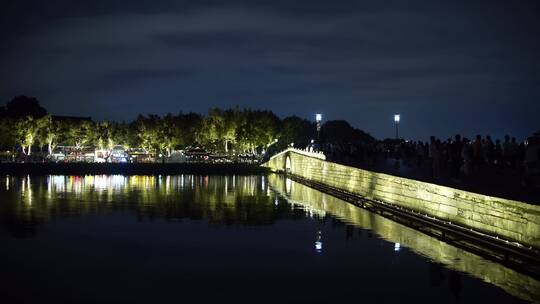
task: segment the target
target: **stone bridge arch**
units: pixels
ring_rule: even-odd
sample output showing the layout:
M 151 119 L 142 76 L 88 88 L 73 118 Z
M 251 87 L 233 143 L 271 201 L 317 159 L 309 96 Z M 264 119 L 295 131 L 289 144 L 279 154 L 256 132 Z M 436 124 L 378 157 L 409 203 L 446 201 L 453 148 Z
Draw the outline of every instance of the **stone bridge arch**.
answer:
M 287 173 L 291 173 L 292 167 L 292 160 L 289 152 L 285 156 L 284 168 L 284 172 Z

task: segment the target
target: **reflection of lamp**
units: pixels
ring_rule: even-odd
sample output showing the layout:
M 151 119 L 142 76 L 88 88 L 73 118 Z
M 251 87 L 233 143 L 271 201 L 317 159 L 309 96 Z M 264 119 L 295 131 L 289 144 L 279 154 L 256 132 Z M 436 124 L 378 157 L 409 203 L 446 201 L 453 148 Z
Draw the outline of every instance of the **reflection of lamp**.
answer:
M 400 138 L 399 137 L 398 132 L 398 127 L 400 120 L 400 114 L 395 114 L 394 117 L 395 126 L 396 130 L 396 139 Z
M 394 251 L 399 251 L 400 249 L 400 243 L 395 243 L 394 247 Z
M 315 243 L 315 251 L 319 253 L 322 252 L 322 248 L 323 244 L 322 239 L 322 233 L 319 229 L 319 231 L 317 231 L 317 237 Z

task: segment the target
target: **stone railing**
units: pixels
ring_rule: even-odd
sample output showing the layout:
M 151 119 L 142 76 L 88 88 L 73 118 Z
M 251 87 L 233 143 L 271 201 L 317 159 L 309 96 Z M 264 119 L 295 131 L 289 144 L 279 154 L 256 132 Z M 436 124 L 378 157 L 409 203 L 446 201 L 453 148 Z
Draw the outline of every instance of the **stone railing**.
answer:
M 315 151 L 311 151 L 308 149 L 300 149 L 290 147 L 272 156 L 271 159 L 273 158 L 277 158 L 285 154 L 292 152 L 302 155 L 319 159 L 324 160 L 326 160 L 326 155 L 322 152 Z

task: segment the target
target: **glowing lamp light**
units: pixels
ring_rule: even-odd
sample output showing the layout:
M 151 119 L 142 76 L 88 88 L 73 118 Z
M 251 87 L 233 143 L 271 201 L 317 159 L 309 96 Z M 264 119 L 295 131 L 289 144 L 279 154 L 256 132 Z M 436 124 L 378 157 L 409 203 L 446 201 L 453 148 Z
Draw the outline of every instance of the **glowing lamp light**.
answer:
M 318 114 L 314 115 L 316 116 L 316 121 L 318 122 L 322 121 L 322 114 Z
M 315 244 L 315 250 L 318 252 L 322 251 L 322 242 L 320 241 L 316 241 Z
M 395 243 L 394 247 L 394 251 L 399 251 L 400 249 L 400 243 Z
M 395 114 L 394 117 L 394 121 L 397 123 L 401 122 L 400 121 L 400 114 Z

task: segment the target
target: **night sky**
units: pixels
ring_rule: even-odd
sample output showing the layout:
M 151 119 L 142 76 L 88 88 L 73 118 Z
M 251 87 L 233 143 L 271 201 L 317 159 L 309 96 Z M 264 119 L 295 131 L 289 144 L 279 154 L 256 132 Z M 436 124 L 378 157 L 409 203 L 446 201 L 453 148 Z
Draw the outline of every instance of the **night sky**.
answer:
M 400 134 L 406 138 L 423 139 L 432 134 L 444 138 L 455 133 L 491 135 L 499 138 L 507 133 L 520 139 L 540 129 L 540 8 L 539 1 L 332 1 L 171 1 L 105 0 L 83 1 L 3 0 L 0 9 L 0 104 L 5 104 L 16 95 L 36 96 L 52 114 L 91 116 L 95 119 L 132 120 L 139 113 L 195 112 L 206 113 L 209 107 L 247 107 L 272 110 L 280 116 L 296 115 L 313 119 L 316 112 L 322 112 L 325 120 L 343 119 L 379 138 L 394 137 L 393 112 L 402 113 Z

